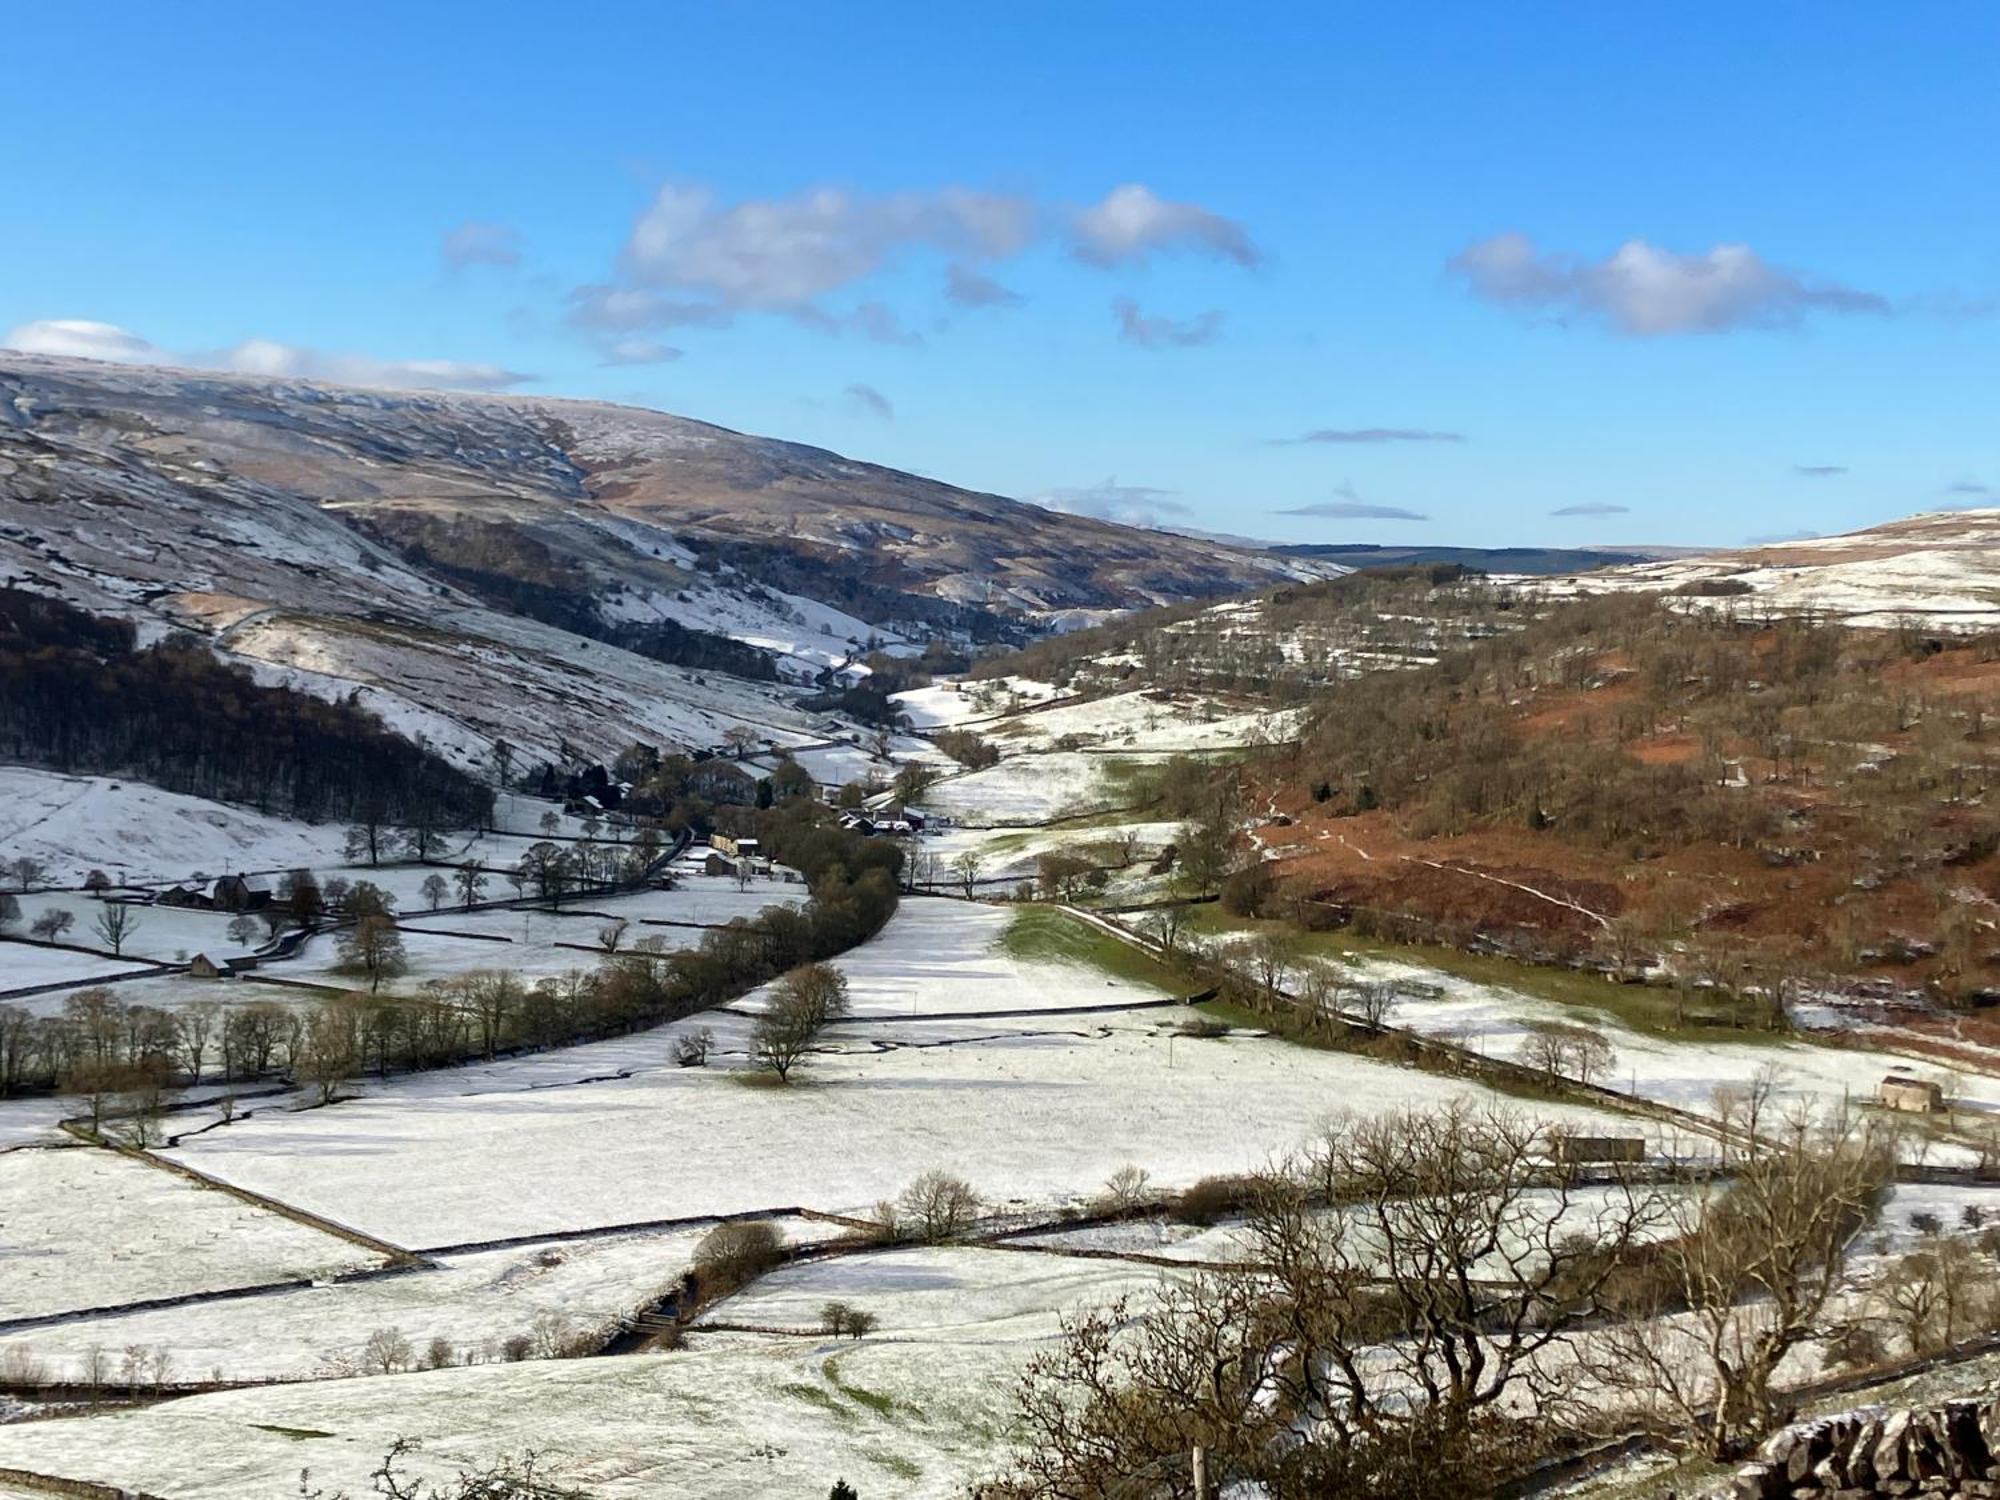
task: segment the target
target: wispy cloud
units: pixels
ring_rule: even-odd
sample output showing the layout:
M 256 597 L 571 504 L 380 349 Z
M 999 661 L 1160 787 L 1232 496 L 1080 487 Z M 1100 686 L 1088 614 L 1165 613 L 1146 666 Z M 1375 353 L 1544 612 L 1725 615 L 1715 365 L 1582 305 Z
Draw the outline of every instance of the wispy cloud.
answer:
M 1631 509 L 1625 505 L 1603 502 L 1584 502 L 1551 510 L 1549 514 L 1554 517 L 1596 517 L 1629 514 Z
M 974 308 L 1018 305 L 1024 300 L 1021 295 L 987 276 L 960 263 L 953 263 L 947 268 L 946 297 L 959 307 Z
M 1425 514 L 1399 507 L 1361 502 L 1323 502 L 1276 511 L 1275 514 L 1324 518 L 1351 519 L 1383 519 L 1417 521 L 1426 521 L 1430 518 Z
M 853 383 L 846 387 L 843 394 L 850 408 L 855 411 L 884 420 L 892 420 L 895 414 L 892 403 L 880 391 L 869 385 L 861 383 Z
M 1344 482 L 1333 491 L 1337 499 L 1280 510 L 1275 514 L 1337 519 L 1368 519 L 1429 521 L 1427 514 L 1405 508 L 1366 501 L 1358 494 L 1351 483 Z
M 478 264 L 510 269 L 519 265 L 521 257 L 519 230 L 504 224 L 466 220 L 446 233 L 441 244 L 441 254 L 448 268 L 458 272 Z
M 1172 498 L 1174 491 L 1160 488 L 1119 484 L 1115 478 L 1108 478 L 1097 485 L 1074 488 L 1058 488 L 1028 497 L 1031 503 L 1062 513 L 1087 516 L 1133 526 L 1158 527 L 1170 517 L 1186 514 L 1190 507 Z
M 1840 476 L 1849 472 L 1847 466 L 1819 464 L 1820 465 L 1793 465 L 1793 471 L 1799 476 L 1811 479 L 1822 479 Z
M 641 337 L 627 337 L 610 340 L 602 346 L 602 363 L 607 366 L 638 366 L 665 363 L 680 359 L 685 351 L 657 340 Z
M 1992 486 L 1976 480 L 1965 479 L 1954 482 L 1946 487 L 1946 493 L 1957 496 L 1975 498 L 1990 498 L 2000 493 Z
M 1886 315 L 1893 310 L 1884 296 L 1829 281 L 1817 280 L 1772 265 L 1745 244 L 1721 244 L 1700 253 L 1679 253 L 1633 238 L 1599 262 L 1561 253 L 1542 253 L 1526 235 L 1508 232 L 1474 243 L 1447 264 L 1480 299 L 1599 321 L 1621 334 L 1637 337 L 1791 327 L 1812 313 Z
M 1459 432 L 1421 429 L 1371 427 L 1349 429 L 1327 428 L 1317 429 L 1292 438 L 1278 438 L 1269 440 L 1274 445 L 1363 445 L 1405 443 L 1464 443 L 1468 439 Z
M 143 364 L 170 364 L 278 379 L 307 379 L 378 388 L 501 391 L 536 378 L 492 363 L 433 359 L 387 360 L 355 353 L 320 351 L 261 338 L 247 339 L 218 351 L 170 352 L 131 331 L 109 323 L 72 319 L 49 319 L 17 325 L 0 342 L 0 346 L 22 352 Z
M 1185 320 L 1145 314 L 1136 302 L 1128 298 L 1118 298 L 1112 304 L 1122 339 L 1145 348 L 1195 347 L 1212 343 L 1220 336 L 1223 319 L 1222 312 L 1211 310 Z

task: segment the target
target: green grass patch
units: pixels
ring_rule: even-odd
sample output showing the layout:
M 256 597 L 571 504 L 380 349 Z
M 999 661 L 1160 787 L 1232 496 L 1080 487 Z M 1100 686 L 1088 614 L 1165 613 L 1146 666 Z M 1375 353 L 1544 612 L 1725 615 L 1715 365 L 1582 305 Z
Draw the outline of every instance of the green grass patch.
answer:
M 1113 976 L 1177 995 L 1188 991 L 1185 979 L 1140 949 L 1057 909 L 1031 904 L 1017 909 L 1007 930 L 996 942 L 1000 950 L 1017 959 L 1087 966 Z
M 855 1413 L 822 1388 L 804 1383 L 788 1383 L 779 1387 L 780 1393 L 824 1411 L 844 1422 L 852 1422 L 857 1418 Z
M 837 1355 L 824 1361 L 821 1368 L 822 1375 L 844 1398 L 875 1413 L 879 1417 L 893 1421 L 903 1416 L 923 1421 L 924 1415 L 922 1409 L 912 1404 L 900 1401 L 888 1395 L 843 1380 L 839 1372 L 839 1361 Z
M 1432 969 L 1475 984 L 1505 989 L 1587 1013 L 1579 1019 L 1616 1022 L 1632 1030 L 1682 1041 L 1780 1044 L 1793 1038 L 1758 1028 L 1695 1024 L 1682 1020 L 1676 995 L 1669 989 L 1619 983 L 1594 973 L 1531 964 L 1439 946 L 1397 943 L 1362 936 L 1347 929 L 1316 933 L 1293 930 L 1302 951 L 1315 956 L 1377 958 Z M 1215 902 L 1189 909 L 1189 927 L 1208 936 L 1285 928 L 1288 924 L 1233 916 Z
M 902 1455 L 880 1450 L 864 1450 L 862 1455 L 866 1460 L 887 1472 L 906 1480 L 915 1480 L 921 1477 L 923 1471 L 920 1465 Z

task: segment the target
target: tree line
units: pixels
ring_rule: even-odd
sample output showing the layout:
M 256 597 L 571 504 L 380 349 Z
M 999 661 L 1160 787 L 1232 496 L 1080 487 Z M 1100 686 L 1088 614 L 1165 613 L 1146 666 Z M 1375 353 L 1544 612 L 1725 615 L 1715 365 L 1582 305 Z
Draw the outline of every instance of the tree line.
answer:
M 289 1081 L 328 1100 L 351 1078 L 445 1066 L 515 1051 L 553 1048 L 644 1029 L 709 1009 L 767 981 L 843 952 L 877 932 L 896 908 L 901 852 L 890 840 L 866 840 L 841 830 L 826 809 L 801 799 L 771 810 L 744 810 L 745 825 L 774 857 L 804 873 L 811 898 L 801 907 L 773 906 L 705 933 L 696 947 L 671 951 L 660 938 L 605 940 L 597 966 L 528 984 L 502 969 L 433 980 L 415 993 L 379 993 L 379 981 L 400 971 L 391 901 L 367 881 L 337 892 L 343 913 L 354 921 L 341 937 L 343 966 L 370 979 L 371 991 L 346 993 L 297 1006 L 262 1000 L 228 1007 L 212 1000 L 170 1010 L 124 1002 L 103 986 L 70 994 L 59 1015 L 35 1016 L 19 1005 L 0 1005 L 0 1096 L 56 1090 L 72 1095 L 94 1129 L 118 1118 L 143 1139 L 176 1091 L 195 1082 Z M 287 905 L 300 898 L 316 909 L 328 899 L 326 888 L 292 879 L 281 893 Z
M 173 792 L 248 804 L 263 812 L 316 821 L 350 818 L 370 802 L 398 821 L 469 826 L 483 822 L 493 801 L 490 790 L 434 754 L 393 733 L 352 698 L 330 702 L 284 686 L 259 684 L 246 668 L 224 662 L 198 637 L 177 633 L 141 649 L 131 622 L 91 615 L 57 599 L 17 589 L 0 589 L 0 757 L 65 772 L 133 775 Z

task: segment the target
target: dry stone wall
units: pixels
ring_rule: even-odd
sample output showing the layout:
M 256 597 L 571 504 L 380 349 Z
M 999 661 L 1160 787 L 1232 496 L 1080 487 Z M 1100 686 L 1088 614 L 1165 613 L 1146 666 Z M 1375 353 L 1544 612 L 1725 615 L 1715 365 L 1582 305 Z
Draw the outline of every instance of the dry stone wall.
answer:
M 1876 1497 L 1934 1496 L 2000 1500 L 2000 1399 L 1962 1399 L 1931 1408 L 1896 1410 L 1869 1408 L 1791 1426 L 1772 1436 L 1717 1495 L 1715 1500 L 1872 1500 Z

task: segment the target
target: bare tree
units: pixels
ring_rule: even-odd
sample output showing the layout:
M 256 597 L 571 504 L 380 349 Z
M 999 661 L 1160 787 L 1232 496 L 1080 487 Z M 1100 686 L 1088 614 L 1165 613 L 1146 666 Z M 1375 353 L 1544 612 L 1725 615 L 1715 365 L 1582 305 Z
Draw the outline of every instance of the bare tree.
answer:
M 1636 1279 L 1616 1303 L 1617 1317 L 1583 1346 L 1596 1379 L 1719 1458 L 1744 1452 L 1783 1419 L 1772 1386 L 1778 1368 L 1794 1347 L 1825 1332 L 1829 1314 L 1854 1285 L 1846 1249 L 1850 1238 L 1872 1218 L 1891 1171 L 1892 1153 L 1880 1136 L 1843 1119 L 1821 1126 L 1795 1118 L 1783 1137 L 1755 1153 L 1732 1152 L 1734 1172 L 1672 1199 L 1667 1222 L 1674 1236 L 1661 1257 L 1662 1275 Z
M 487 882 L 487 878 L 479 860 L 469 860 L 455 868 L 452 878 L 463 908 L 468 909 L 478 900 Z
M 329 1002 L 317 1007 L 305 1018 L 298 1043 L 293 1046 L 289 1067 L 296 1083 L 313 1091 L 320 1105 L 333 1103 L 341 1085 L 358 1072 L 362 1061 L 353 1011 L 337 1002 Z
M 438 873 L 434 872 L 427 876 L 420 889 L 430 911 L 437 911 L 450 893 L 450 886 L 445 877 Z
M 1189 1453 L 1202 1449 L 1217 1487 L 1286 1495 L 1451 1497 L 1490 1490 L 1492 1453 L 1483 1451 L 1513 1396 L 1547 1406 L 1564 1398 L 1576 1376 L 1571 1363 L 1543 1356 L 1597 1316 L 1613 1269 L 1658 1219 L 1653 1196 L 1620 1183 L 1576 1197 L 1545 1170 L 1554 1144 L 1539 1126 L 1461 1104 L 1442 1111 L 1333 1122 L 1299 1159 L 1256 1183 L 1245 1231 L 1253 1267 L 1165 1281 L 1141 1310 L 1124 1307 L 1069 1318 L 1061 1345 L 1032 1359 L 1016 1400 L 1021 1446 L 1000 1495 L 1026 1497 L 1110 1496 L 1135 1476 L 1162 1476 L 1160 1487 L 1133 1493 L 1183 1494 Z
M 30 928 L 31 935 L 42 940 L 52 942 L 60 939 L 74 924 L 74 914 L 61 907 L 49 907 L 38 914 Z
M 1996 1310 L 1996 1277 L 1992 1264 L 1964 1238 L 1933 1231 L 1925 1233 L 1919 1244 L 1895 1260 L 1876 1277 L 1868 1288 L 1868 1297 L 1901 1332 L 1913 1354 L 1927 1354 L 1948 1349 L 1973 1332 L 1992 1328 Z
M 846 1013 L 848 1006 L 846 979 L 839 970 L 825 963 L 813 963 L 791 971 L 773 986 L 764 1011 L 759 1015 L 751 1036 L 751 1056 L 757 1065 L 775 1074 L 781 1082 L 788 1081 L 791 1073 L 811 1052 L 823 1027 Z
M 980 1199 L 972 1187 L 962 1179 L 934 1168 L 913 1181 L 896 1200 L 893 1228 L 899 1235 L 912 1235 L 930 1244 L 942 1244 L 961 1237 L 973 1227 L 980 1210 Z
M 399 1327 L 390 1326 L 376 1329 L 369 1334 L 363 1345 L 360 1357 L 361 1368 L 367 1373 L 383 1375 L 395 1373 L 411 1367 L 415 1351 L 410 1341 Z
M 385 914 L 370 912 L 340 934 L 340 970 L 365 974 L 370 982 L 370 993 L 378 993 L 383 980 L 401 974 L 407 967 L 407 957 L 402 936 L 393 918 Z
M 974 897 L 980 875 L 985 863 L 976 851 L 967 848 L 951 860 L 950 869 L 955 880 L 959 884 L 966 899 L 970 900 Z
M 16 882 L 20 891 L 26 893 L 30 888 L 44 880 L 49 869 L 43 860 L 24 855 L 13 858 L 6 866 L 7 871 Z
M 179 1007 L 173 1014 L 184 1067 L 191 1084 L 199 1084 L 210 1041 L 220 1019 L 222 1008 L 219 1002 L 212 1000 L 201 1000 Z
M 114 954 L 121 955 L 125 943 L 135 936 L 142 924 L 135 908 L 126 902 L 105 902 L 93 920 L 93 929 Z

